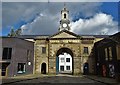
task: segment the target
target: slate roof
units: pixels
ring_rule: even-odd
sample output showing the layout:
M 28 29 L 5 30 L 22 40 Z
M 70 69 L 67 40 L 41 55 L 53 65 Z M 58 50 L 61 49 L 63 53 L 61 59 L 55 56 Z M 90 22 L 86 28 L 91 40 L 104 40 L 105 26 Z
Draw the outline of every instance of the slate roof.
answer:
M 120 43 L 120 32 L 119 32 L 115 34 L 110 36 L 109 38 L 114 41 L 118 43 Z
M 50 36 L 48 35 L 21 35 L 19 36 L 18 37 L 18 38 L 29 39 L 33 39 L 42 38 L 46 38 Z
M 50 38 L 63 32 L 65 32 L 72 35 L 77 37 L 88 38 L 106 38 L 110 36 L 108 35 L 80 35 L 79 33 L 79 35 L 72 32 L 65 30 L 63 30 L 55 34 L 51 35 L 22 35 L 18 36 L 18 38 L 29 39 L 41 39 Z
M 120 32 L 119 32 L 115 34 L 103 39 L 104 40 L 101 40 L 97 42 L 96 43 L 96 44 L 100 44 L 101 45 L 107 43 L 114 42 L 120 44 Z

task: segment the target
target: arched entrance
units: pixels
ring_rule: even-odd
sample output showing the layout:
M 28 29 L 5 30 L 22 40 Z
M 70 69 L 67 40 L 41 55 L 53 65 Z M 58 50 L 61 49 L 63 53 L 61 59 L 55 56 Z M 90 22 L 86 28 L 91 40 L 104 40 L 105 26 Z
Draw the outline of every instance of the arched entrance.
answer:
M 58 50 L 56 56 L 56 73 L 62 73 L 73 74 L 73 52 L 68 48 L 62 48 Z
M 83 65 L 83 73 L 84 75 L 88 75 L 89 73 L 89 65 L 86 61 Z
M 41 72 L 42 74 L 46 74 L 46 63 L 42 63 L 41 66 Z

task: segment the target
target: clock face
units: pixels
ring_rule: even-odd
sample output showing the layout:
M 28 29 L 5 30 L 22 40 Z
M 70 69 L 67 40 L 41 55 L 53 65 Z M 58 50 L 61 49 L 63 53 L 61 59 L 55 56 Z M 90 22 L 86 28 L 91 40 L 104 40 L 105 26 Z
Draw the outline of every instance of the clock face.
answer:
M 65 23 L 63 23 L 63 27 L 67 27 L 67 24 Z

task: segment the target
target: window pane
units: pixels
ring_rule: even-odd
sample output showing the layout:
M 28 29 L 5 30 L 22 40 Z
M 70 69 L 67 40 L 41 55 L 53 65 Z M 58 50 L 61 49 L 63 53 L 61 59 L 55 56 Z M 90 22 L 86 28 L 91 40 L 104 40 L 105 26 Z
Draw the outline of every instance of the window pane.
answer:
M 12 48 L 3 48 L 3 52 L 2 59 L 11 59 L 12 52 Z
M 9 48 L 8 51 L 8 59 L 11 59 L 12 52 L 12 48 Z
M 105 60 L 108 60 L 108 52 L 106 47 L 105 50 Z
M 3 52 L 2 59 L 7 59 L 8 52 L 8 48 L 3 48 Z
M 88 55 L 88 47 L 84 47 L 84 53 L 87 53 Z
M 46 53 L 46 47 L 42 47 L 42 53 Z
M 109 47 L 109 59 L 112 60 L 112 49 L 113 48 Z
M 18 73 L 24 73 L 25 71 L 25 63 L 18 63 Z
M 27 50 L 27 60 L 29 61 L 30 60 L 31 52 L 30 50 Z
M 64 66 L 60 66 L 60 70 L 63 71 L 64 71 Z
M 66 62 L 70 62 L 70 58 L 66 58 Z
M 61 58 L 61 62 L 64 62 L 64 58 Z
M 70 70 L 70 66 L 66 66 L 66 70 Z

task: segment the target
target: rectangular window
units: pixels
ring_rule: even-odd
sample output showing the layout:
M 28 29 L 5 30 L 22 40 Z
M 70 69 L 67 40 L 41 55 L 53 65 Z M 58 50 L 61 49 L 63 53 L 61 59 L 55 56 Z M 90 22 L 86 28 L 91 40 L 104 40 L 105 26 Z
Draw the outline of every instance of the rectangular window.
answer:
M 45 54 L 46 52 L 46 47 L 42 47 L 42 53 Z
M 109 59 L 112 60 L 112 49 L 113 48 L 109 47 Z
M 60 70 L 63 71 L 64 71 L 64 66 L 60 66 Z
M 29 61 L 30 60 L 31 52 L 30 50 L 27 50 L 27 60 Z
M 25 63 L 18 63 L 18 73 L 23 74 L 21 73 L 25 73 Z
M 65 62 L 64 58 L 61 58 L 61 62 Z
M 84 47 L 84 49 L 83 53 L 88 54 L 89 52 L 88 51 L 88 47 Z
M 105 50 L 105 60 L 108 60 L 108 52 L 106 47 Z
M 66 66 L 66 70 L 70 70 L 70 66 Z
M 66 58 L 66 62 L 70 62 L 70 58 Z
M 11 59 L 12 52 L 12 48 L 3 48 L 2 60 L 3 59 Z

